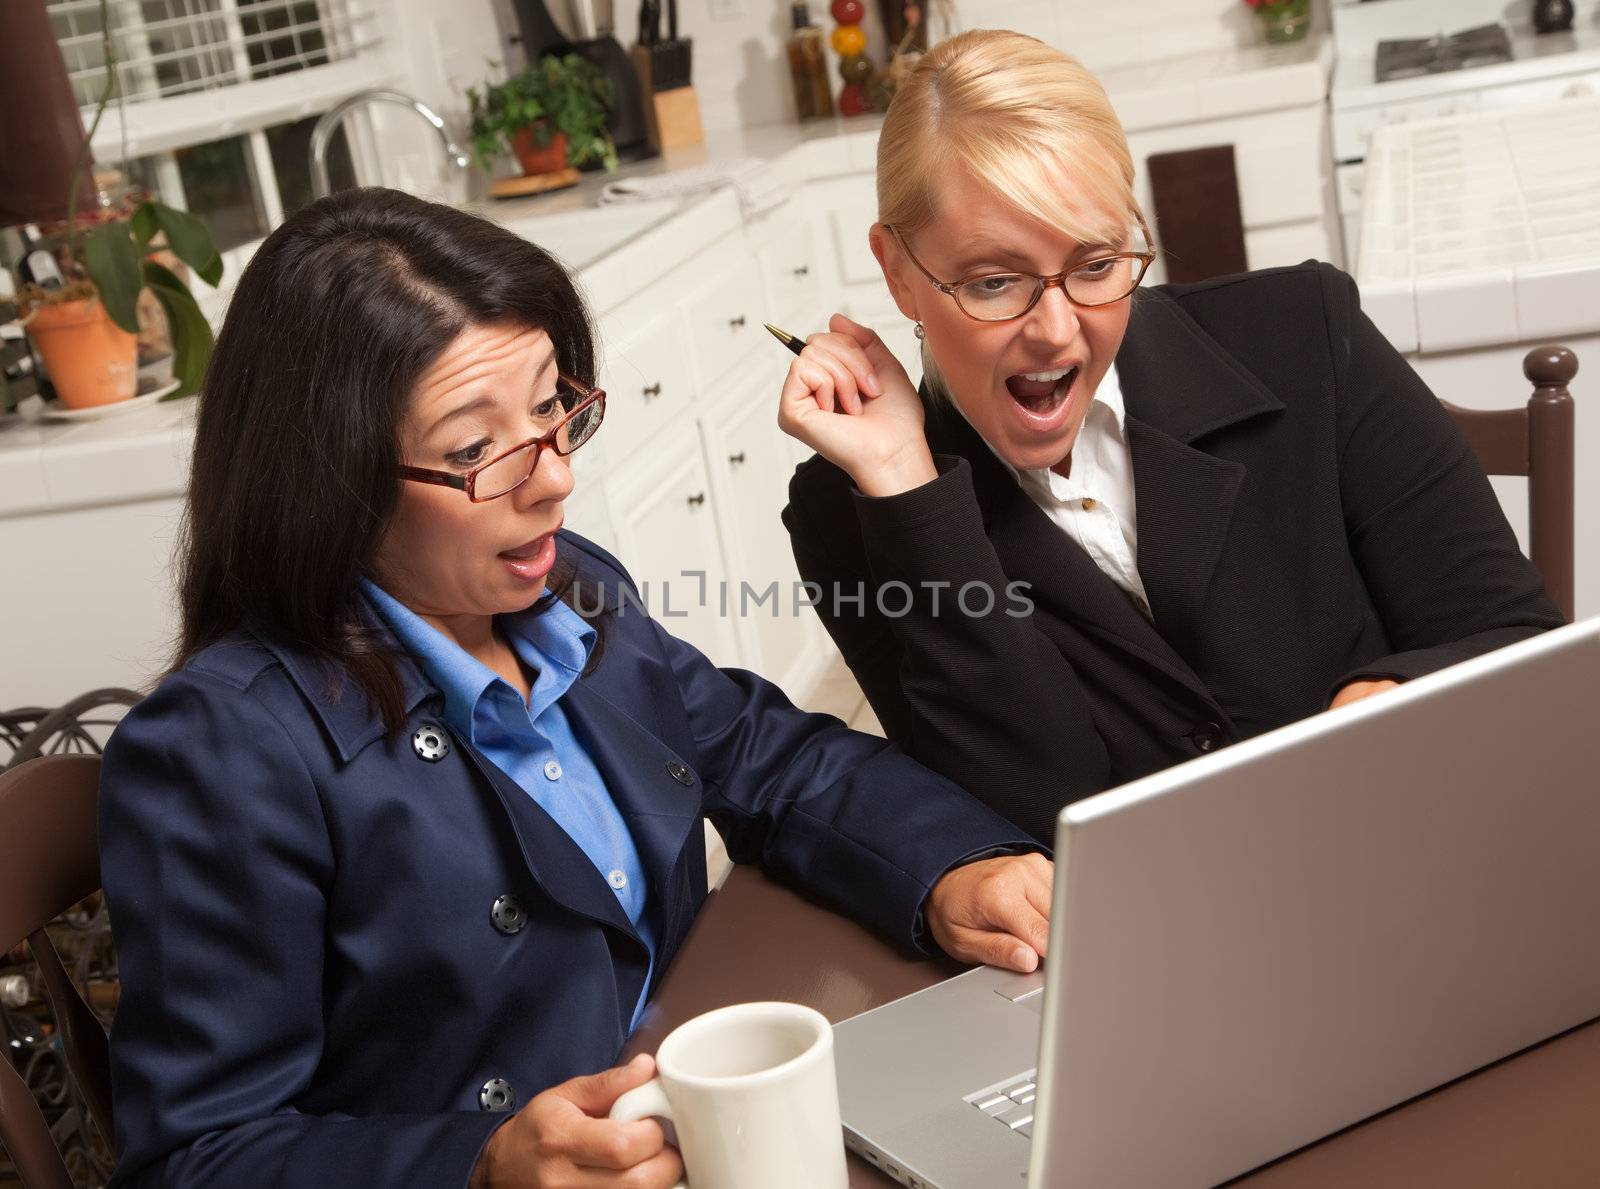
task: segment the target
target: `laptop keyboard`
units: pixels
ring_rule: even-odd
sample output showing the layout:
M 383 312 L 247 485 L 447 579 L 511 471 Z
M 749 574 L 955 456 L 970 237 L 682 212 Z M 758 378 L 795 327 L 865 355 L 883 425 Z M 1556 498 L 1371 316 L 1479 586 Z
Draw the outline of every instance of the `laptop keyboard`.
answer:
M 986 1115 L 1026 1138 L 1031 1138 L 1036 1094 L 1035 1069 L 1015 1078 L 964 1099 Z

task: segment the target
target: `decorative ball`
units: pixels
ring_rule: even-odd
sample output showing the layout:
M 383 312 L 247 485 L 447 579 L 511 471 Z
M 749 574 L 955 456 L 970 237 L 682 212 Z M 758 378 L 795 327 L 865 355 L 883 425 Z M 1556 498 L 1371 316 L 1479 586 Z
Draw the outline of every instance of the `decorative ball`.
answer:
M 833 0 L 830 11 L 835 21 L 841 25 L 858 25 L 865 15 L 865 8 L 861 0 Z
M 838 109 L 843 116 L 858 115 L 870 110 L 870 103 L 863 87 L 860 83 L 850 82 L 841 89 L 838 99 Z
M 846 58 L 861 54 L 866 46 L 866 36 L 858 24 L 841 25 L 834 29 L 831 35 L 831 45 L 841 58 Z
M 873 77 L 876 67 L 869 57 L 863 54 L 859 54 L 841 59 L 839 66 L 839 74 L 846 83 L 866 83 Z

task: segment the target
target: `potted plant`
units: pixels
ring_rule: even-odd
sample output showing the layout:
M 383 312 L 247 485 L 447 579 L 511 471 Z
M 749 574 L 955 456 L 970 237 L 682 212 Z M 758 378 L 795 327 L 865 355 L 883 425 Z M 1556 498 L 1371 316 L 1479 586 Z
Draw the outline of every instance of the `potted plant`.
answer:
M 197 392 L 213 343 L 212 331 L 183 278 L 150 255 L 163 247 L 212 285 L 221 280 L 222 261 L 205 223 L 189 214 L 149 199 L 136 198 L 80 218 L 77 205 L 83 169 L 90 157 L 90 143 L 116 88 L 115 59 L 107 0 L 100 0 L 107 78 L 69 184 L 66 220 L 59 231 L 44 242 L 56 258 L 64 283 L 54 290 L 25 285 L 16 299 L 19 317 L 49 371 L 64 406 L 85 407 L 133 397 L 137 384 L 137 308 L 140 294 L 148 289 L 158 301 L 168 321 L 173 350 L 174 398 Z
M 612 99 L 612 85 L 597 65 L 574 53 L 563 56 L 548 55 L 502 83 L 485 83 L 482 90 L 470 88 L 466 92 L 471 111 L 471 131 L 474 155 L 480 167 L 488 170 L 494 157 L 505 150 L 516 156 L 525 175 L 555 172 L 563 168 L 599 164 L 612 171 L 617 167 L 616 149 L 607 130 L 608 106 Z
M 1264 38 L 1268 43 L 1275 44 L 1297 41 L 1305 37 L 1310 27 L 1309 0 L 1243 0 L 1246 4 L 1254 10 L 1260 20 Z

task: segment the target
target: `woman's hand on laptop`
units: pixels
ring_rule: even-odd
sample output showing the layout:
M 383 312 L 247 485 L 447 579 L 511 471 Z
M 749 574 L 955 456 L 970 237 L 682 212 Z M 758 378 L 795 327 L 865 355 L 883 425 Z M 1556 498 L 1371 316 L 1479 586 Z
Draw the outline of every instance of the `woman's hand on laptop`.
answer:
M 979 860 L 950 870 L 934 885 L 927 902 L 926 919 L 934 940 L 944 952 L 961 962 L 980 963 L 1025 973 L 1033 972 L 1047 952 L 1053 863 L 1042 855 L 1036 853 Z
M 1353 681 L 1341 688 L 1330 703 L 1329 709 L 1334 709 L 1397 687 L 1399 682 L 1387 679 L 1359 680 Z

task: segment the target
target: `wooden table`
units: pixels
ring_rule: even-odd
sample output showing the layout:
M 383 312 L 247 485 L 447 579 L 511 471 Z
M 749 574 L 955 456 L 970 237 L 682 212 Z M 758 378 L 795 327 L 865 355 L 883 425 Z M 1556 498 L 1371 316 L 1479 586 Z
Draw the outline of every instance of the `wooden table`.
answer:
M 1598 1020 L 1410 1101 L 1229 1183 L 1250 1189 L 1413 1189 L 1437 1186 L 1464 1189 L 1589 1189 L 1600 1186 L 1600 1027 Z M 808 1004 L 836 1022 L 960 972 L 952 962 L 909 959 L 857 925 L 768 880 L 755 868 L 737 867 L 704 908 L 623 1056 L 652 1051 L 673 1027 L 696 1014 L 727 1004 L 755 1000 L 787 1000 Z M 851 1189 L 881 1189 L 895 1182 L 852 1154 L 850 1161 Z

